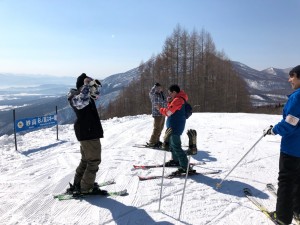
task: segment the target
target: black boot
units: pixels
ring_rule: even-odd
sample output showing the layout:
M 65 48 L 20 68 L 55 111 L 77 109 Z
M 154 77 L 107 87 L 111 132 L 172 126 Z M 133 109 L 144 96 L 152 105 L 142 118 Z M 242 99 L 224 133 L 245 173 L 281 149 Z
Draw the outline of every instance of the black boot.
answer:
M 174 176 L 178 176 L 184 174 L 186 174 L 186 169 L 185 169 L 181 167 L 179 167 L 177 171 L 174 172 L 170 175 Z M 195 174 L 196 172 L 197 171 L 191 168 L 193 167 L 189 167 L 188 174 L 191 175 Z
M 279 225 L 287 225 L 289 224 L 285 223 L 278 218 L 275 210 L 274 212 L 270 212 L 270 214 L 271 218 L 277 222 L 278 224 Z
M 69 184 L 69 188 L 67 188 L 66 193 L 69 194 L 74 194 L 75 192 L 79 192 L 80 190 L 80 184 L 73 184 L 73 186 L 70 182 Z
M 107 191 L 106 190 L 102 190 L 98 187 L 94 187 L 89 190 L 81 190 L 81 194 L 86 195 L 107 195 Z
M 166 167 L 173 167 L 180 166 L 179 162 L 172 159 L 173 160 L 170 160 L 167 162 L 165 164 Z

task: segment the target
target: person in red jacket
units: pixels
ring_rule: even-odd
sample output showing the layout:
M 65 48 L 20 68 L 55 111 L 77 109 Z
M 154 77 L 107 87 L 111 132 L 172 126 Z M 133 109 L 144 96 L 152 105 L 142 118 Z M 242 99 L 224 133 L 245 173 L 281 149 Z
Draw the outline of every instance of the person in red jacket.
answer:
M 187 168 L 188 164 L 187 154 L 183 150 L 181 146 L 181 136 L 185 128 L 186 121 L 185 110 L 185 103 L 188 99 L 187 94 L 182 90 L 179 89 L 181 88 L 176 84 L 169 86 L 168 92 L 169 94 L 167 108 L 162 108 L 159 104 L 157 107 L 162 115 L 167 116 L 166 126 L 168 131 L 172 131 L 169 137 L 169 142 L 172 155 L 172 160 L 166 163 L 167 165 L 169 164 L 178 165 L 179 167 L 175 174 L 186 173 Z M 189 174 L 195 171 L 190 169 L 189 169 Z

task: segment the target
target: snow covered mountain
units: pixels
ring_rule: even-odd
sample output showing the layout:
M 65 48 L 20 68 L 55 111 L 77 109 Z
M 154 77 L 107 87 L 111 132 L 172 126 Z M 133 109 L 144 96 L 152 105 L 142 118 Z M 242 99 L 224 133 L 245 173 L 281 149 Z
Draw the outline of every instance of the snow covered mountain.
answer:
M 65 77 L 65 78 L 41 76 L 43 77 L 31 76 L 21 76 L 9 74 L 0 74 L 0 80 L 3 80 L 2 85 L 4 84 L 9 87 L 0 89 L 0 136 L 4 134 L 11 134 L 13 131 L 13 119 L 11 109 L 16 108 L 16 118 L 22 118 L 38 116 L 48 114 L 53 114 L 55 111 L 55 106 L 58 106 L 59 112 L 59 124 L 65 124 L 72 123 L 76 117 L 69 106 L 66 97 L 67 92 L 70 88 L 75 86 L 76 78 Z M 265 105 L 282 103 L 286 102 L 286 95 L 292 92 L 290 85 L 287 81 L 288 73 L 291 69 L 280 69 L 270 68 L 262 71 L 258 71 L 238 62 L 232 62 L 235 69 L 238 73 L 246 82 L 253 105 Z M 97 104 L 100 108 L 104 108 L 119 95 L 120 91 L 134 80 L 139 78 L 138 67 L 126 72 L 112 75 L 102 80 L 101 97 Z M 34 111 L 36 115 L 32 115 Z
M 138 68 L 134 68 L 126 72 L 113 75 L 110 76 L 101 81 L 102 85 L 101 92 L 100 106 L 105 107 L 109 104 L 109 102 L 114 100 L 122 89 L 127 86 L 134 80 L 139 78 Z
M 40 75 L 20 74 L 0 73 L 0 80 L 2 81 L 0 84 L 0 88 L 2 89 L 6 87 L 10 88 L 15 87 L 13 88 L 22 87 L 28 88 L 26 87 L 32 87 L 42 85 L 56 84 L 57 85 L 69 85 L 73 83 L 74 78 L 70 77 L 60 77 L 48 75 Z
M 0 137 L 0 185 L 1 189 L 0 194 L 0 224 L 11 225 L 75 225 L 187 225 L 255 225 L 259 224 L 270 225 L 274 224 L 243 195 L 242 189 L 246 187 L 252 190 L 258 201 L 264 203 L 269 210 L 274 210 L 276 199 L 266 189 L 266 183 L 277 184 L 280 142 L 280 136 L 265 136 L 227 178 L 223 183 L 221 188 L 216 189 L 216 184 L 221 181 L 251 147 L 263 135 L 263 129 L 280 121 L 281 116 L 275 115 L 234 113 L 195 113 L 187 120 L 186 129 L 182 137 L 183 146 L 188 144 L 187 129 L 196 129 L 198 134 L 197 140 L 199 153 L 191 158 L 191 162 L 203 161 L 207 164 L 193 167 L 199 172 L 205 172 L 215 170 L 222 170 L 221 174 L 190 176 L 187 181 L 180 220 L 179 215 L 184 183 L 184 178 L 165 179 L 161 189 L 162 179 L 143 181 L 139 181 L 138 176 L 162 175 L 162 168 L 157 168 L 146 170 L 134 170 L 132 165 L 162 164 L 165 152 L 156 150 L 131 147 L 135 144 L 148 142 L 153 126 L 153 118 L 149 115 L 141 115 L 137 116 L 111 119 L 102 121 L 104 132 L 104 137 L 101 141 L 102 147 L 102 161 L 96 178 L 97 182 L 113 179 L 117 182 L 104 188 L 110 191 L 116 191 L 127 188 L 129 195 L 124 197 L 108 198 L 95 196 L 81 200 L 58 201 L 52 196 L 64 191 L 73 180 L 75 170 L 80 160 L 80 147 L 75 137 L 72 125 L 59 125 L 59 140 L 56 140 L 56 128 L 54 127 L 28 133 L 24 135 L 17 135 L 18 151 L 15 151 L 13 135 L 4 135 Z M 167 174 L 175 170 L 175 168 L 165 168 Z M 158 211 L 161 190 L 162 194 L 160 211 Z M 171 159 L 171 154 L 166 152 L 166 160 Z
M 58 119 L 60 124 L 66 124 L 71 123 L 75 120 L 75 115 L 68 103 L 66 96 L 70 88 L 75 87 L 76 79 L 75 77 L 64 77 L 62 78 L 50 76 L 51 77 L 22 76 L 9 74 L 0 74 L 0 79 L 4 80 L 3 84 L 4 84 L 0 90 L 0 136 L 4 134 L 11 134 L 13 131 L 13 116 L 12 109 L 16 109 L 16 119 L 38 116 L 55 113 L 55 107 L 58 106 Z M 114 100 L 122 89 L 127 86 L 130 82 L 138 77 L 138 69 L 135 68 L 126 72 L 113 75 L 108 77 L 101 81 L 102 85 L 101 92 L 101 98 L 97 102 L 97 106 L 106 107 L 109 102 Z
M 251 100 L 253 105 L 257 106 L 262 105 L 266 105 L 282 103 L 286 102 L 287 98 L 286 96 L 292 92 L 291 85 L 287 82 L 288 78 L 288 74 L 291 68 L 283 69 L 270 68 L 260 71 L 254 69 L 249 67 L 242 63 L 233 61 L 232 63 L 234 68 L 238 73 L 245 81 L 247 85 Z

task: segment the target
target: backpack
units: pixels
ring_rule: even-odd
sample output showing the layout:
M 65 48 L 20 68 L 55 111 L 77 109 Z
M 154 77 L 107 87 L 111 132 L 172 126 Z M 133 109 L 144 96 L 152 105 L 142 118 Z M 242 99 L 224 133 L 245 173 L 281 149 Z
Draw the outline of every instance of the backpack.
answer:
M 187 120 L 192 114 L 192 110 L 193 110 L 191 105 L 182 97 L 183 101 L 184 99 L 185 105 L 185 116 Z

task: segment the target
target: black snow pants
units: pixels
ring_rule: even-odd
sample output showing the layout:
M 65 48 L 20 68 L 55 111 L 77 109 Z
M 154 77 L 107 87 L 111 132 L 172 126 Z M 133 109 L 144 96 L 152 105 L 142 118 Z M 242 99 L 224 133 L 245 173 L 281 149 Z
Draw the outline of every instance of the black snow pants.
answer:
M 291 156 L 280 152 L 278 185 L 276 211 L 278 219 L 288 224 L 292 223 L 293 212 L 300 214 L 300 158 Z

